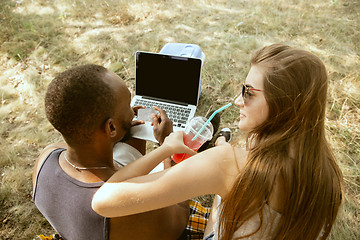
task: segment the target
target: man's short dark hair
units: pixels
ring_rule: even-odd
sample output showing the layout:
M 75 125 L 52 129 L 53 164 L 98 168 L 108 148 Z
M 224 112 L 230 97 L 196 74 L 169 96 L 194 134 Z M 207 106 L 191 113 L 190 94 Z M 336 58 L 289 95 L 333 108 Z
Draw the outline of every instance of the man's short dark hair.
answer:
M 63 135 L 66 140 L 78 143 L 83 143 L 90 142 L 92 134 L 105 123 L 106 120 L 114 114 L 115 98 L 112 90 L 103 80 L 104 75 L 108 70 L 101 66 L 90 64 L 76 67 L 65 71 L 57 75 L 49 85 L 45 97 L 45 107 L 46 115 L 51 124 Z

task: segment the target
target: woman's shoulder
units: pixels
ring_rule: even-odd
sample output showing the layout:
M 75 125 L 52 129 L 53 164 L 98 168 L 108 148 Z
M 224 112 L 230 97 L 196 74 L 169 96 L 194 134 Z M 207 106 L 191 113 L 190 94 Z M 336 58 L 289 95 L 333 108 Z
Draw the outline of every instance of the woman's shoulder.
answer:
M 209 155 L 213 156 L 218 160 L 220 161 L 229 160 L 234 163 L 239 165 L 239 167 L 243 167 L 245 165 L 248 153 L 244 148 L 239 147 L 228 144 L 224 144 L 224 145 L 217 146 L 209 149 L 210 150 L 207 150 Z
M 226 185 L 230 188 L 237 177 L 245 165 L 247 157 L 247 152 L 245 149 L 233 146 L 229 144 L 218 146 L 212 148 L 205 151 L 207 155 L 207 160 L 212 161 L 214 166 L 216 167 L 217 171 L 223 173 L 222 175 L 227 179 L 224 179 Z

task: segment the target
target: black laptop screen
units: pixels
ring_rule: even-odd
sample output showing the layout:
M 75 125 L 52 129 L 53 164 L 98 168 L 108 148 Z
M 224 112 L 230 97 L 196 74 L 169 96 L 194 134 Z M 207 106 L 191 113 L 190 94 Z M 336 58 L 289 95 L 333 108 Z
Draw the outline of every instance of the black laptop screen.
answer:
M 195 105 L 197 105 L 197 100 L 199 91 L 201 68 L 201 60 L 192 58 L 172 56 L 160 54 L 144 52 L 136 52 L 136 94 L 139 95 L 162 99 Z

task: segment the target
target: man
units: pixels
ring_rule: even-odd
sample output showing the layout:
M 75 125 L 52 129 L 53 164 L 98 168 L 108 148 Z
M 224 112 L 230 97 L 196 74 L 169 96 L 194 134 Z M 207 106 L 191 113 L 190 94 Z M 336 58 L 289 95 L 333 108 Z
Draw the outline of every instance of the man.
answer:
M 36 162 L 33 177 L 33 198 L 36 205 L 41 212 L 60 235 L 66 240 L 111 239 L 178 239 L 185 228 L 189 215 L 189 209 L 186 203 L 176 205 L 150 212 L 117 218 L 105 218 L 95 213 L 91 207 L 92 196 L 97 190 L 110 176 L 114 174 L 118 167 L 113 160 L 113 146 L 120 141 L 125 141 L 132 126 L 141 122 L 131 122 L 138 108 L 130 108 L 131 95 L 123 80 L 114 73 L 100 66 L 94 65 L 83 65 L 66 71 L 56 76 L 47 89 L 45 100 L 46 115 L 51 124 L 61 133 L 66 143 L 51 144 L 43 150 Z M 172 124 L 163 110 L 157 109 L 161 114 L 153 119 L 155 136 L 161 145 L 166 136 L 172 131 Z M 141 140 L 131 139 L 126 142 L 145 154 L 145 142 Z

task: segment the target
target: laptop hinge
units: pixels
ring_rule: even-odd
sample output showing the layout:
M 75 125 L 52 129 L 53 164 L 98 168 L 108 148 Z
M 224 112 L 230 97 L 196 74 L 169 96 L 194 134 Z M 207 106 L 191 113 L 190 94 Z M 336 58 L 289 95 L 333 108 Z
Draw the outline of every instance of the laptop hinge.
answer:
M 150 100 L 152 100 L 164 102 L 174 104 L 186 106 L 191 105 L 189 104 L 188 104 L 181 102 L 168 100 L 162 99 L 151 97 L 142 96 L 142 98 Z

